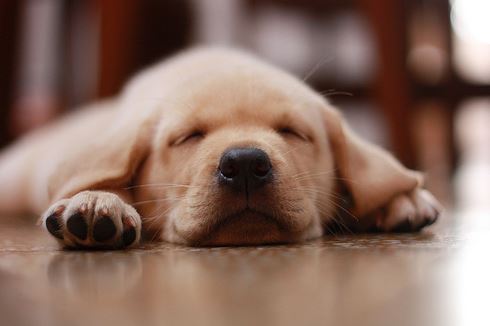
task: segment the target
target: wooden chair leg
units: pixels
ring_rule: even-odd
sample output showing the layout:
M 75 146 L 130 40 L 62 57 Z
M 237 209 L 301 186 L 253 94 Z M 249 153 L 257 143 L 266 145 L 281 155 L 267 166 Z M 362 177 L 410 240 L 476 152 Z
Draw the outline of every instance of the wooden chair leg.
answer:
M 378 70 L 373 91 L 374 98 L 387 121 L 394 154 L 405 164 L 410 167 L 414 167 L 416 162 L 410 128 L 411 124 L 411 102 L 410 87 L 406 65 L 405 55 L 406 51 L 405 33 L 405 19 L 402 1 L 382 0 L 373 1 L 369 0 L 359 0 L 358 3 L 362 13 L 364 14 L 371 26 L 376 38 L 378 54 Z

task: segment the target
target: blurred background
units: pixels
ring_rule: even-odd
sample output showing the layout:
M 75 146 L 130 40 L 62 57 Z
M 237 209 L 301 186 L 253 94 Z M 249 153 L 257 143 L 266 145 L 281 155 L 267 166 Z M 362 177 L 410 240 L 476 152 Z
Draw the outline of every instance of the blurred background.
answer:
M 1 0 L 0 6 L 0 143 L 3 147 L 30 130 L 37 128 L 84 103 L 117 94 L 126 80 L 138 70 L 167 56 L 195 45 L 217 45 L 244 48 L 304 79 L 341 109 L 357 132 L 391 151 L 409 167 L 421 169 L 427 173 L 427 187 L 446 203 L 452 203 L 455 196 L 459 206 L 488 207 L 490 202 L 490 42 L 490 0 L 149 0 Z

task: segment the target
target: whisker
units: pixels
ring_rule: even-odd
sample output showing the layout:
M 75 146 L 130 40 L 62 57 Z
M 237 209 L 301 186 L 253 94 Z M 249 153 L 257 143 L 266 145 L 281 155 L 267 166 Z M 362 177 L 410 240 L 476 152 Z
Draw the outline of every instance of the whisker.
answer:
M 336 91 L 335 89 L 332 89 L 328 90 L 320 92 L 321 95 L 326 97 L 336 95 L 340 95 L 351 96 L 352 98 L 353 94 L 352 93 L 343 91 Z
M 305 82 L 312 76 L 324 65 L 329 61 L 333 61 L 333 57 L 331 55 L 327 55 L 329 56 L 326 56 L 317 62 L 306 74 L 302 79 L 304 83 Z
M 329 223 L 326 224 L 322 226 L 323 230 L 327 231 L 330 234 L 328 235 L 335 236 L 337 235 L 331 230 Z
M 351 233 L 353 233 L 351 229 L 343 222 L 343 218 L 339 215 L 339 210 L 335 210 L 334 213 L 336 215 L 329 215 L 330 218 L 328 222 L 333 222 L 337 225 L 344 231 Z M 328 215 L 325 213 L 332 213 L 329 211 L 325 211 L 325 207 L 321 206 L 319 208 L 319 212 L 324 215 Z M 331 203 L 336 207 L 340 209 L 344 210 L 342 207 L 334 203 Z
M 177 184 L 170 184 L 160 183 L 156 183 L 154 184 L 147 184 L 135 185 L 123 188 L 124 189 L 128 190 L 138 188 L 153 187 L 172 188 L 191 188 L 200 187 L 197 185 Z
M 327 200 L 337 208 L 341 210 L 348 215 L 354 219 L 354 220 L 359 221 L 359 218 L 353 214 L 347 209 L 345 208 L 341 205 L 327 198 Z
M 282 154 L 285 155 L 286 155 L 302 147 L 300 146 L 302 145 L 298 145 L 289 150 Z
M 332 168 L 332 169 L 321 171 L 316 172 L 310 171 L 304 171 L 296 174 L 290 177 L 294 178 L 306 175 L 324 174 L 329 174 L 337 172 L 338 169 L 336 168 Z
M 136 202 L 131 203 L 132 206 L 136 206 L 141 205 L 152 203 L 156 203 L 170 201 L 176 201 L 181 200 L 185 198 L 183 195 L 182 197 L 170 198 L 161 198 L 149 200 L 147 200 Z
M 307 174 L 303 174 L 293 178 L 296 180 L 301 180 L 310 178 L 320 176 L 329 175 L 333 173 L 333 171 L 329 171 L 327 172 L 323 172 Z
M 341 220 L 343 220 L 341 216 L 340 217 L 337 211 L 335 214 L 336 215 L 332 217 L 330 221 L 335 223 L 339 228 L 341 232 L 345 232 L 350 234 L 354 234 L 354 232 Z
M 317 194 L 322 194 L 327 196 L 326 201 L 327 199 L 328 203 L 332 204 L 337 208 L 341 210 L 357 221 L 359 221 L 359 218 L 351 213 L 351 212 L 340 204 L 336 202 L 331 199 L 332 197 L 338 200 L 342 200 L 343 198 L 333 193 L 328 192 L 313 188 L 309 187 L 304 187 L 300 189 L 298 188 L 294 188 L 290 190 L 294 190 L 308 193 L 316 195 Z M 317 200 L 318 204 L 322 205 L 322 202 L 321 202 Z
M 358 182 L 348 178 L 338 177 L 334 176 L 330 178 L 333 180 L 342 181 L 351 183 L 356 184 L 360 183 Z M 319 175 L 307 175 L 301 176 L 297 178 L 294 178 L 295 181 L 303 181 L 308 180 L 314 177 L 321 176 L 321 174 Z
M 163 218 L 172 208 L 170 207 L 165 210 L 145 219 L 145 223 L 147 226 L 150 229 L 154 227 L 156 223 L 160 222 Z M 152 241 L 155 239 L 159 232 L 157 231 L 152 238 L 151 242 Z

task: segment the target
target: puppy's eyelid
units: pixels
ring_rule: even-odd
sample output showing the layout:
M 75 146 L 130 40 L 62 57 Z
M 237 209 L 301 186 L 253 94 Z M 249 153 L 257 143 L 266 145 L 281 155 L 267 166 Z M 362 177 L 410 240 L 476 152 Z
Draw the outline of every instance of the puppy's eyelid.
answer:
M 199 130 L 196 130 L 192 132 L 179 137 L 172 141 L 170 143 L 171 146 L 176 146 L 181 145 L 187 142 L 194 140 L 199 140 L 203 138 L 204 138 L 205 134 L 204 132 Z
M 276 129 L 277 132 L 282 135 L 288 135 L 293 136 L 304 141 L 310 141 L 311 143 L 311 137 L 290 127 L 281 127 Z

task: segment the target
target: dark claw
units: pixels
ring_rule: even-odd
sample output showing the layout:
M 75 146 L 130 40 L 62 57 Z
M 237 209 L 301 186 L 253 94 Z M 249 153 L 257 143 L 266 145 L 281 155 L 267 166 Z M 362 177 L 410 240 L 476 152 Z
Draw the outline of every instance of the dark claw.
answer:
M 392 231 L 392 232 L 399 233 L 412 232 L 413 230 L 413 228 L 409 219 L 407 219 L 405 220 L 396 226 L 395 227 Z
M 124 231 L 122 237 L 124 246 L 128 246 L 132 244 L 135 241 L 136 237 L 136 229 L 132 227 Z
M 439 212 L 434 209 L 435 213 L 433 217 L 429 218 L 428 218 L 424 221 L 426 221 L 426 226 L 432 225 L 433 224 L 437 221 L 440 214 Z
M 104 216 L 96 221 L 95 226 L 94 224 L 93 235 L 94 239 L 99 242 L 103 242 L 108 240 L 112 238 L 116 233 L 116 227 L 114 223 L 110 217 L 106 216 Z
M 73 215 L 67 220 L 67 227 L 70 232 L 78 238 L 82 240 L 86 240 L 88 233 L 88 227 L 86 222 L 82 214 L 81 213 L 77 213 Z
M 53 212 L 46 220 L 46 227 L 49 232 L 55 237 L 59 239 L 63 239 L 63 236 L 61 230 L 61 225 L 58 220 L 57 214 Z
M 436 222 L 438 217 L 436 216 L 434 217 L 425 219 L 424 222 L 425 220 L 425 225 L 423 226 L 429 226 L 435 223 Z

